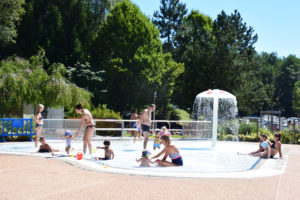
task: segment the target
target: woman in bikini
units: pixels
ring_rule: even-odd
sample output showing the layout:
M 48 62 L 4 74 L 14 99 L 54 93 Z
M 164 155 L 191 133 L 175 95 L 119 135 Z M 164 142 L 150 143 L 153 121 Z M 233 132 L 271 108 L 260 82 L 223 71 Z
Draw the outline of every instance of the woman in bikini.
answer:
M 39 104 L 37 107 L 37 111 L 35 115 L 34 116 L 34 120 L 36 128 L 35 145 L 36 148 L 38 145 L 39 139 L 42 132 L 43 122 L 43 117 L 41 113 L 44 109 L 44 105 L 43 104 Z
M 85 155 L 87 146 L 88 146 L 89 152 L 91 154 L 92 154 L 92 150 L 91 139 L 92 136 L 96 126 L 92 116 L 90 112 L 86 109 L 85 110 L 80 102 L 77 106 L 76 104 L 75 111 L 80 114 L 81 114 L 81 123 L 80 127 L 74 136 L 77 137 L 79 136 L 79 133 L 82 129 L 85 123 L 86 128 L 85 129 L 83 139 L 83 152 Z
M 277 133 L 278 134 L 274 134 L 274 142 L 271 146 L 271 154 L 270 158 L 274 158 L 274 156 L 278 153 L 279 153 L 279 157 L 282 159 L 281 143 L 281 134 Z
M 162 151 L 155 156 L 150 159 L 152 159 L 157 158 L 164 154 L 164 156 L 162 160 L 156 160 L 156 161 L 159 165 L 164 167 L 179 166 L 183 166 L 183 161 L 178 148 L 176 146 L 172 145 L 171 146 L 171 141 L 169 136 L 168 135 L 164 135 L 161 137 L 161 141 L 162 143 L 165 147 Z M 168 156 L 170 157 L 172 162 L 166 161 L 166 160 Z

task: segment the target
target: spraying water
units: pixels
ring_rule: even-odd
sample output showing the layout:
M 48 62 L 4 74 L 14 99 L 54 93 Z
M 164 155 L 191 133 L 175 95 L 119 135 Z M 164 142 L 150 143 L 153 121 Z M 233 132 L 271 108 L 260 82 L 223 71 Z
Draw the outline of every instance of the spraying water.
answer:
M 205 91 L 197 95 L 193 107 L 193 111 L 191 117 L 195 120 L 207 120 L 212 121 L 212 146 L 216 146 L 218 124 L 219 122 L 219 128 L 221 128 L 221 131 L 226 130 L 227 134 L 231 134 L 233 140 L 238 141 L 238 129 L 239 127 L 237 117 L 238 113 L 236 97 L 230 93 L 222 90 L 215 89 L 211 90 Z

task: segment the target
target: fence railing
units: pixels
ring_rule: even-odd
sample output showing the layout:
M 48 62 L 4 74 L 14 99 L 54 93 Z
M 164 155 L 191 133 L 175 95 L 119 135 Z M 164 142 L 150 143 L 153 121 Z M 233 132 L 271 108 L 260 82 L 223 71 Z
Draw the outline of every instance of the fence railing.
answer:
M 1 118 L 1 123 L 0 130 L 1 138 L 2 136 L 1 142 L 6 142 L 5 139 L 5 137 L 10 136 L 29 136 L 29 141 L 32 141 L 32 136 L 35 135 L 32 128 L 33 122 L 33 120 L 31 119 L 19 118 Z
M 94 119 L 96 126 L 96 130 L 94 134 L 97 134 L 105 132 L 109 135 L 124 137 L 124 133 L 127 132 L 137 131 L 137 127 L 131 127 L 132 122 L 136 123 L 138 121 L 134 120 L 102 119 Z M 48 137 L 57 138 L 63 138 L 64 133 L 66 130 L 77 131 L 80 126 L 81 119 L 44 119 L 43 129 L 43 133 Z M 183 124 L 187 124 L 204 123 L 211 125 L 211 121 L 188 121 L 166 120 L 153 120 L 152 122 L 151 131 L 159 131 L 162 126 L 166 126 L 169 132 L 173 132 L 179 133 L 183 131 Z M 84 128 L 80 134 L 82 137 Z M 184 129 L 187 131 L 191 131 L 192 130 Z M 208 131 L 210 130 L 205 130 Z

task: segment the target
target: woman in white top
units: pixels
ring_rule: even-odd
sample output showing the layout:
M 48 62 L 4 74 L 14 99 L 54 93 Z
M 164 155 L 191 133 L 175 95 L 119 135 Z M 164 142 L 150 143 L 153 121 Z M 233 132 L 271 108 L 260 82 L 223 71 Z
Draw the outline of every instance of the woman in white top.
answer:
M 85 127 L 85 129 L 83 139 L 83 152 L 85 155 L 87 146 L 88 146 L 89 152 L 91 154 L 92 154 L 92 150 L 91 139 L 92 136 L 96 126 L 92 116 L 90 112 L 86 109 L 85 110 L 80 102 L 77 106 L 76 104 L 75 111 L 78 113 L 82 115 L 81 118 L 81 123 L 80 127 L 74 136 L 77 137 L 79 136 L 79 133 L 83 127 L 85 122 L 86 129 Z

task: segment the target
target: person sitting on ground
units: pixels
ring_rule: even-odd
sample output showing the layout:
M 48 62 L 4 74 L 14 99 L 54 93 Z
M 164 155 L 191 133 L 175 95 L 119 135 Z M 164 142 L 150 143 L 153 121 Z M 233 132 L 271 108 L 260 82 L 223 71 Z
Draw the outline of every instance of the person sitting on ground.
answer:
M 150 152 L 146 150 L 145 149 L 142 153 L 142 157 L 140 159 L 136 159 L 136 162 L 141 162 L 140 167 L 150 167 L 150 163 L 153 164 L 155 164 L 155 162 L 152 162 L 149 158 Z
M 38 151 L 40 153 L 52 153 L 53 156 L 54 154 L 54 152 L 58 152 L 58 150 L 56 150 L 52 149 L 50 145 L 46 143 L 45 139 L 42 135 L 39 140 L 41 144 Z
M 279 157 L 282 159 L 281 143 L 281 138 L 282 138 L 281 134 L 277 133 L 278 134 L 274 134 L 274 142 L 271 146 L 271 154 L 270 158 L 274 158 L 274 156 L 278 153 L 279 153 Z
M 261 144 L 263 144 L 261 143 L 265 141 L 267 142 L 269 146 L 271 146 L 271 142 L 268 140 L 267 135 L 263 134 L 261 134 L 260 137 L 259 146 L 258 150 L 254 151 L 255 152 L 251 152 L 248 154 L 245 155 L 253 155 L 257 154 L 261 152 L 264 152 L 265 151 L 265 147 L 264 149 Z M 239 152 L 238 154 L 240 154 Z
M 154 140 L 153 149 L 154 151 L 156 148 L 160 149 L 160 143 L 161 143 L 160 139 L 160 135 L 161 134 L 157 133 L 156 132 Z
M 155 156 L 154 155 L 151 159 L 157 158 L 164 154 L 164 156 L 162 160 L 157 159 L 156 161 L 159 165 L 164 167 L 177 166 L 181 166 L 183 165 L 183 161 L 178 148 L 174 145 L 171 145 L 171 141 L 169 136 L 167 135 L 162 135 L 161 137 L 161 141 L 162 143 L 165 147 L 162 151 Z M 172 162 L 166 161 L 166 160 L 168 156 L 171 158 Z
M 71 132 L 70 131 L 66 131 L 65 134 L 66 142 L 66 146 L 65 150 L 67 153 L 68 155 L 71 148 L 71 140 L 73 139 L 72 136 Z
M 261 143 L 261 147 L 265 150 L 256 154 L 251 154 L 254 156 L 256 156 L 267 159 L 270 157 L 271 153 L 271 149 L 269 145 L 268 141 L 265 141 Z
M 105 153 L 104 151 L 104 155 L 105 157 L 104 158 L 98 157 L 96 157 L 96 160 L 110 160 L 114 159 L 114 153 L 112 149 L 110 147 L 110 141 L 105 141 L 103 142 L 104 146 L 105 147 L 97 147 L 97 149 L 104 149 Z

